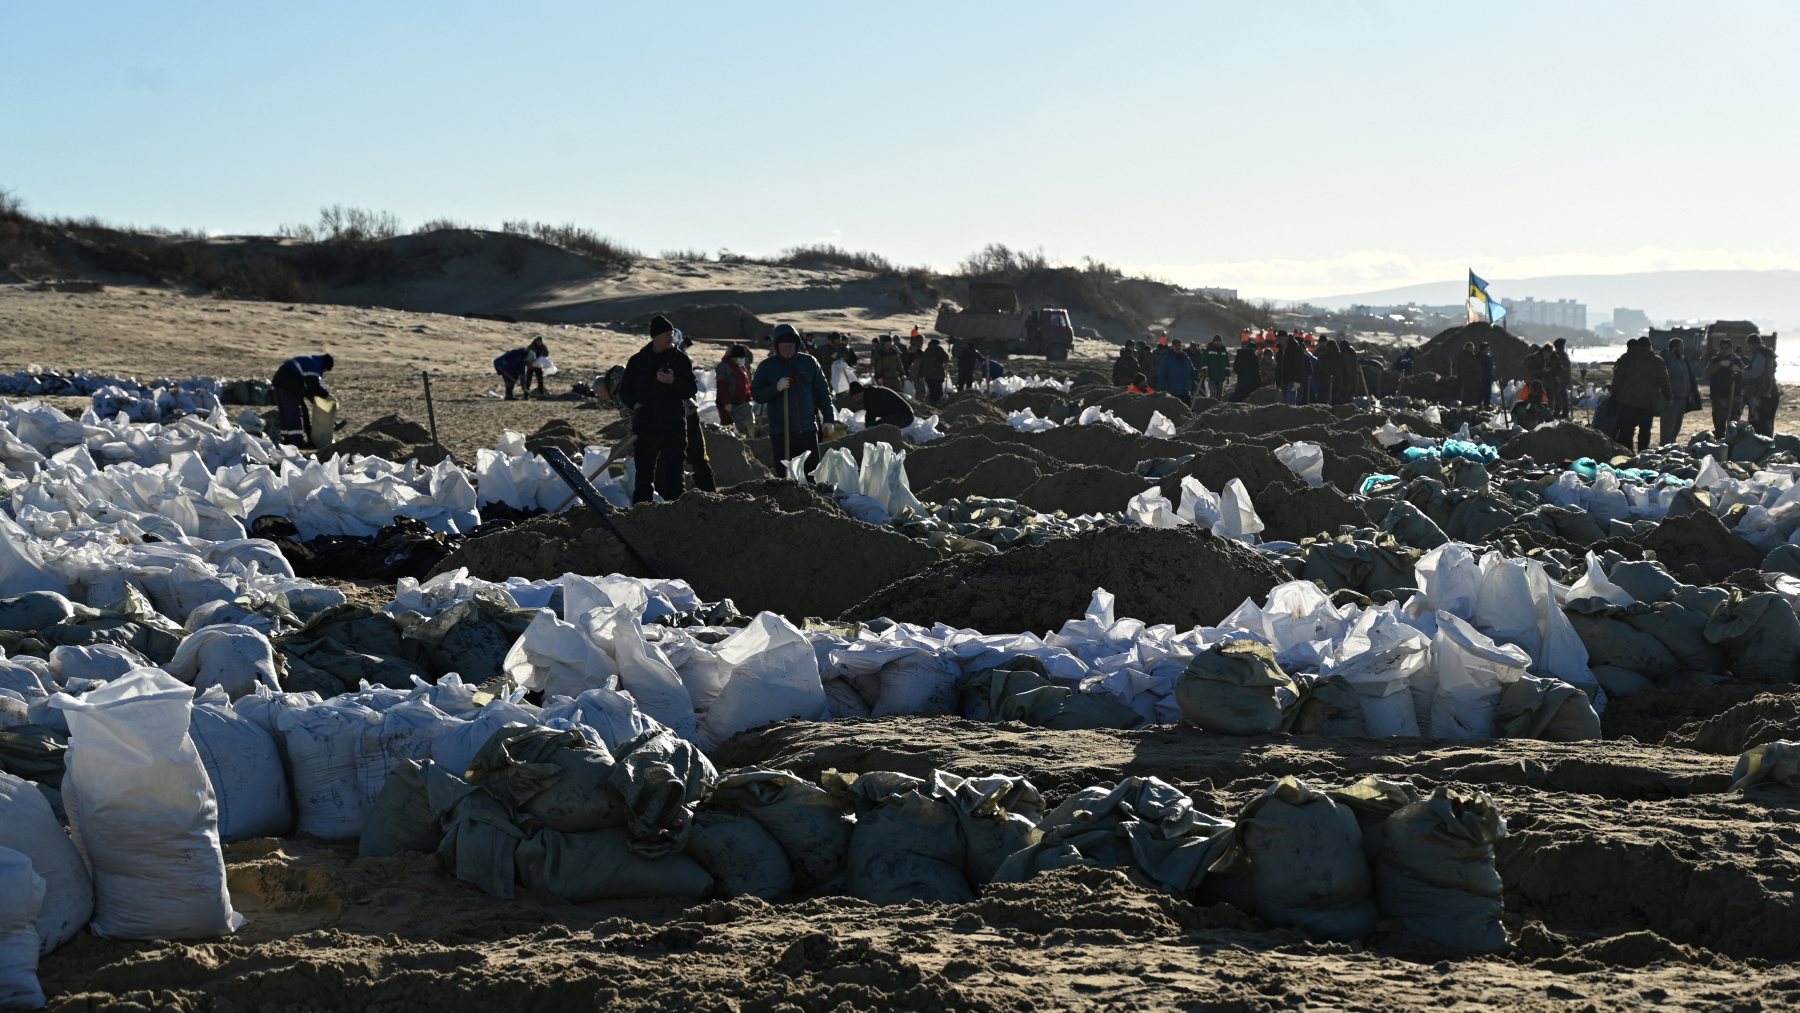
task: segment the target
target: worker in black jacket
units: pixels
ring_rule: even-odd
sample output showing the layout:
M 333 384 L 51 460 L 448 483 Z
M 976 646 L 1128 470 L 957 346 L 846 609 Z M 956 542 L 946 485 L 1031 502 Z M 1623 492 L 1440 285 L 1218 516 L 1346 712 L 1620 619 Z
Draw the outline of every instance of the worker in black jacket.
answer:
M 857 381 L 852 381 L 846 390 L 848 406 L 852 411 L 861 410 L 865 413 L 865 429 L 885 424 L 893 425 L 903 430 L 914 424 L 915 414 L 903 396 L 888 387 L 877 385 L 866 386 Z
M 674 345 L 674 326 L 661 314 L 654 317 L 650 326 L 651 341 L 628 360 L 616 397 L 633 414 L 636 472 L 633 503 L 649 502 L 657 492 L 667 501 L 679 497 L 683 490 L 683 467 L 688 441 L 688 418 L 697 387 L 689 357 Z
M 283 363 L 274 374 L 271 385 L 276 395 L 278 412 L 280 442 L 301 447 L 311 447 L 311 414 L 307 403 L 310 398 L 331 399 L 331 394 L 323 381 L 323 374 L 334 368 L 333 355 L 325 354 L 296 356 Z

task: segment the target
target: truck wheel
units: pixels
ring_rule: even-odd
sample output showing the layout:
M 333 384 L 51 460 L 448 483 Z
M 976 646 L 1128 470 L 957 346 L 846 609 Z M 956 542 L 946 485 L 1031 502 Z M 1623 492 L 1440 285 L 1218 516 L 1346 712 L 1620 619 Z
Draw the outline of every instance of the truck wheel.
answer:
M 1047 361 L 1066 361 L 1069 355 L 1070 349 L 1068 346 L 1059 346 L 1047 350 L 1046 355 Z

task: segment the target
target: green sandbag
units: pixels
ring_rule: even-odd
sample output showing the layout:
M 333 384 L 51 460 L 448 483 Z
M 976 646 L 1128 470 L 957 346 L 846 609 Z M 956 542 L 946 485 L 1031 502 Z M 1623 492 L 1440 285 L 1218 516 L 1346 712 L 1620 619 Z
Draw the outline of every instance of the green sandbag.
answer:
M 1487 794 L 1440 786 L 1427 799 L 1404 806 L 1379 824 L 1374 850 L 1374 893 L 1383 917 L 1397 920 L 1410 931 L 1465 953 L 1492 953 L 1509 945 L 1502 921 L 1502 881 L 1495 865 L 1495 842 L 1505 835 L 1505 824 Z
M 1364 855 L 1361 832 L 1354 811 L 1292 777 L 1283 777 L 1245 807 L 1236 823 L 1237 857 L 1248 863 L 1248 879 L 1256 914 L 1273 924 L 1299 929 L 1314 937 L 1342 940 L 1359 938 L 1373 928 L 1378 917 L 1369 868 Z
M 392 770 L 366 816 L 361 834 L 358 853 L 360 857 L 388 856 L 407 851 L 434 852 L 442 839 L 441 829 L 428 797 L 424 780 L 424 768 L 429 762 L 402 758 Z
M 990 882 L 998 868 L 1012 855 L 1035 844 L 1041 839 L 1042 799 L 1037 789 L 1025 778 L 1000 775 L 966 778 L 940 771 L 933 771 L 933 796 L 955 808 L 965 844 L 962 868 L 969 883 L 979 885 Z
M 681 850 L 695 809 L 711 782 L 717 779 L 717 771 L 697 746 L 676 736 L 672 730 L 662 726 L 635 736 L 620 747 L 608 780 L 613 791 L 623 800 L 627 813 L 625 824 L 634 851 L 649 858 Z
M 486 788 L 510 806 L 539 819 L 546 827 L 563 832 L 581 832 L 624 825 L 626 814 L 624 804 L 611 783 L 613 760 L 603 747 L 589 741 L 577 730 L 560 731 L 540 726 L 505 726 L 494 733 L 470 761 L 468 781 Z
M 1780 740 L 1755 746 L 1742 754 L 1734 768 L 1732 789 L 1740 791 L 1758 783 L 1771 783 L 1800 788 L 1800 741 Z
M 740 896 L 752 896 L 772 901 L 788 897 L 794 890 L 794 877 L 791 865 L 780 844 L 755 820 L 746 815 L 715 811 L 701 811 L 695 815 L 684 853 L 698 863 L 714 880 L 716 896 L 727 899 Z
M 514 898 L 516 875 L 515 852 L 526 835 L 514 822 L 512 814 L 504 804 L 485 791 L 472 789 L 442 813 L 444 834 L 437 850 L 438 857 L 455 879 L 478 888 L 493 897 Z
M 1609 608 L 1601 612 L 1585 613 L 1575 609 L 1566 610 L 1567 618 L 1588 652 L 1590 665 L 1608 665 L 1636 672 L 1653 681 L 1661 682 L 1675 675 L 1682 668 L 1674 655 L 1654 636 L 1638 631 L 1618 616 L 1618 609 Z
M 1243 640 L 1216 645 L 1195 656 L 1175 682 L 1175 695 L 1183 716 L 1205 730 L 1234 735 L 1270 734 L 1281 730 L 1289 710 L 1299 702 L 1298 685 L 1277 665 L 1272 649 L 1254 641 Z
M 1347 681 L 1338 675 L 1314 679 L 1303 694 L 1290 729 L 1295 734 L 1312 734 L 1336 736 L 1363 736 L 1368 732 L 1360 693 Z
M 1009 857 L 995 872 L 992 882 L 1022 882 L 1043 871 L 1072 866 L 1101 866 L 1127 869 L 1135 879 L 1192 899 L 1233 845 L 1232 823 L 1196 811 L 1187 794 L 1155 777 L 1129 777 L 1112 786 L 1097 786 L 1080 790 L 1043 818 L 1041 840 Z
M 478 684 L 501 676 L 505 657 L 515 642 L 522 636 L 534 615 L 534 611 L 514 608 L 480 594 L 473 598 L 458 602 L 432 618 L 406 629 L 403 637 L 425 645 L 425 659 L 434 678 L 457 671 L 467 683 Z
M 1601 722 L 1589 699 L 1577 688 L 1560 680 L 1525 675 L 1503 686 L 1495 716 L 1496 726 L 1502 736 L 1512 738 L 1531 738 L 1557 742 L 1597 740 L 1601 737 Z
M 850 885 L 853 895 L 876 904 L 900 904 L 915 900 L 955 903 L 971 902 L 975 896 L 963 871 L 965 842 L 955 807 L 929 796 L 930 786 L 922 780 L 888 772 L 860 775 L 849 786 L 859 803 L 858 821 L 851 837 L 848 859 Z
M 1517 516 L 1514 510 L 1495 498 L 1483 495 L 1474 495 L 1463 500 L 1452 509 L 1448 524 L 1443 528 L 1451 537 L 1468 542 L 1480 542 L 1494 531 L 1513 522 Z
M 1740 679 L 1762 682 L 1793 682 L 1800 678 L 1800 619 L 1782 596 L 1772 591 L 1752 594 L 1741 601 L 1720 606 L 1712 615 L 1705 630 L 1706 639 L 1725 648 L 1731 673 Z
M 565 833 L 543 828 L 517 845 L 517 868 L 521 883 L 530 889 L 543 891 L 573 903 L 634 898 L 671 898 L 697 901 L 713 891 L 713 878 L 692 858 L 677 852 L 651 858 L 639 854 L 626 830 L 611 828 L 583 833 Z
M 1608 579 L 1629 593 L 1639 603 L 1652 603 L 1665 601 L 1682 585 L 1658 563 L 1651 560 L 1621 561 L 1607 572 Z
M 145 597 L 133 587 L 128 587 L 126 598 L 104 609 L 96 609 L 72 603 L 73 614 L 67 619 L 38 631 L 37 636 L 47 647 L 108 644 L 131 648 L 160 666 L 171 661 L 186 632 L 177 624 L 155 612 Z
M 1619 617 L 1637 631 L 1655 637 L 1676 659 L 1681 669 L 1688 672 L 1725 672 L 1728 663 L 1724 650 L 1706 638 L 1707 614 L 1671 601 L 1649 605 L 1635 603 L 1625 608 Z
M 56 624 L 70 618 L 75 614 L 73 604 L 63 595 L 50 591 L 34 591 L 0 599 L 0 630 L 19 632 L 33 632 Z
M 1381 530 L 1392 534 L 1403 544 L 1428 551 L 1447 543 L 1449 539 L 1442 529 L 1413 502 L 1400 501 L 1390 508 L 1381 525 Z
M 713 783 L 708 798 L 709 807 L 741 813 L 753 819 L 777 842 L 792 866 L 796 882 L 803 887 L 824 883 L 844 873 L 853 825 L 846 797 L 825 790 L 783 770 L 748 768 L 730 772 Z
M 63 779 L 68 742 L 67 735 L 45 726 L 26 724 L 0 727 L 0 771 L 59 790 Z
M 1012 668 L 1016 662 L 1003 667 L 972 672 L 957 682 L 959 690 L 976 705 L 975 711 L 995 721 L 1017 721 L 1036 727 L 1060 730 L 1133 728 L 1142 723 L 1141 715 L 1108 694 L 1078 692 L 1068 687 L 1056 685 L 1039 672 Z

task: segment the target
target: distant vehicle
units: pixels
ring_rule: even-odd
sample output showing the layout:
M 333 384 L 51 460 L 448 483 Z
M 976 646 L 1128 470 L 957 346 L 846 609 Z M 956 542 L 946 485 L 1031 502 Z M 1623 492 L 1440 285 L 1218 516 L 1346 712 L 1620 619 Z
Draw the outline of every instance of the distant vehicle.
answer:
M 1718 321 L 1705 327 L 1705 350 L 1708 355 L 1712 354 L 1715 341 L 1720 338 L 1729 339 L 1735 349 L 1741 352 L 1747 344 L 1749 337 L 1761 334 L 1758 326 L 1752 321 Z M 1762 335 L 1764 345 L 1773 350 L 1777 335 L 1772 331 L 1769 335 Z
M 983 354 L 993 356 L 1018 354 L 1041 355 L 1052 361 L 1066 360 L 1072 350 L 1074 333 L 1068 310 L 1058 308 L 1022 309 L 1014 286 L 1000 283 L 975 282 L 970 284 L 970 307 L 961 310 L 948 303 L 940 305 L 934 330 L 953 339 L 972 340 Z

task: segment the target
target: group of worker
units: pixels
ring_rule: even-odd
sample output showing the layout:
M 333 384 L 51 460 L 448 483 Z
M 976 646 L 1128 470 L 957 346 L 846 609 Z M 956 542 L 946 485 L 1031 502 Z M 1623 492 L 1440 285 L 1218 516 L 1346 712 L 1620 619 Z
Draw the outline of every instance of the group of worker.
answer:
M 1236 386 L 1228 397 L 1239 402 L 1263 386 L 1278 384 L 1286 404 L 1326 403 L 1339 404 L 1368 392 L 1358 351 L 1348 340 L 1275 330 L 1266 339 L 1260 331 L 1243 335 L 1235 355 L 1229 352 L 1221 335 L 1216 334 L 1204 345 L 1188 345 L 1159 334 L 1155 348 L 1146 341 L 1126 341 L 1113 365 L 1113 383 L 1136 393 L 1164 392 L 1190 403 L 1197 397 L 1226 398 L 1226 381 L 1235 376 Z
M 1775 354 L 1758 335 L 1751 335 L 1740 355 L 1729 338 L 1719 337 L 1711 351 L 1692 356 L 1680 338 L 1671 338 L 1659 355 L 1646 337 L 1630 340 L 1625 353 L 1614 363 L 1609 407 L 1614 416 L 1611 426 L 1604 426 L 1620 444 L 1642 450 L 1649 445 L 1651 420 L 1660 421 L 1659 442 L 1666 444 L 1678 440 L 1684 415 L 1702 409 L 1701 380 L 1706 382 L 1714 434 L 1722 434 L 1733 421 L 1745 416 L 1755 432 L 1773 436 L 1774 418 L 1779 402 Z

